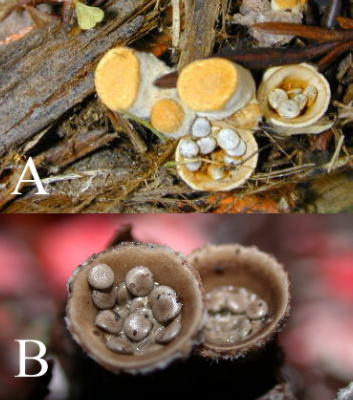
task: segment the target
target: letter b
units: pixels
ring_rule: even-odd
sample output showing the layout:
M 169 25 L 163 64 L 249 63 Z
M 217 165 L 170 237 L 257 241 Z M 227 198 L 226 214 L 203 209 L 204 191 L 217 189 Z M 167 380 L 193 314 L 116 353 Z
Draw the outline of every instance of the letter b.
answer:
M 19 343 L 19 374 L 14 377 L 38 377 L 44 375 L 48 369 L 48 365 L 47 361 L 42 358 L 46 353 L 46 346 L 41 341 L 35 340 L 20 340 L 16 339 L 15 341 Z M 36 374 L 32 375 L 26 374 L 26 359 L 36 360 L 40 365 L 42 369 Z M 26 356 L 26 343 L 30 342 L 36 344 L 39 348 L 39 353 L 35 356 Z

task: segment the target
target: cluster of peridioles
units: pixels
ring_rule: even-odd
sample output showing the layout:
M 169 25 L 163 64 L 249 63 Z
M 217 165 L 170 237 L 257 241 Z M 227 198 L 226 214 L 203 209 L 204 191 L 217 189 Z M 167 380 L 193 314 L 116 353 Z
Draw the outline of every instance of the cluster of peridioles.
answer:
M 264 74 L 262 82 L 257 90 L 253 76 L 249 70 L 227 59 L 219 57 L 198 60 L 188 65 L 179 72 L 176 88 L 161 89 L 153 84 L 156 80 L 174 70 L 152 55 L 124 47 L 117 47 L 107 52 L 100 61 L 97 67 L 95 77 L 96 90 L 101 100 L 110 110 L 127 112 L 150 122 L 153 128 L 172 139 L 179 140 L 175 156 L 178 174 L 194 190 L 217 191 L 231 190 L 244 184 L 256 168 L 258 157 L 258 147 L 254 135 L 263 117 L 276 133 L 284 135 L 319 133 L 331 127 L 333 123 L 324 116 L 330 103 L 330 87 L 325 77 L 311 65 L 303 64 L 270 68 Z
M 73 337 L 91 357 L 104 367 L 116 373 L 125 372 L 133 373 L 146 372 L 165 367 L 176 359 L 191 357 L 193 348 L 198 356 L 217 360 L 240 359 L 261 349 L 270 343 L 282 326 L 289 312 L 289 282 L 285 270 L 274 258 L 254 247 L 244 247 L 236 244 L 222 245 L 209 245 L 193 252 L 187 258 L 167 247 L 149 244 L 133 243 L 125 243 L 94 255 L 74 271 L 69 282 L 69 298 L 66 318 L 67 326 Z

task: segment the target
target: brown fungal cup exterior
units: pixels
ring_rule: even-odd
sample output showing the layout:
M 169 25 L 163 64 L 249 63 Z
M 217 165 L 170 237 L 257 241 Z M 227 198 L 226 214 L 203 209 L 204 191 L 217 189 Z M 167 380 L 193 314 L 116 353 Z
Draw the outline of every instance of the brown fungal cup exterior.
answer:
M 183 358 L 188 356 L 193 346 L 199 342 L 200 336 L 205 314 L 202 286 L 199 275 L 183 256 L 166 247 L 147 244 L 124 243 L 116 247 L 106 250 L 91 257 L 74 271 L 68 283 L 69 296 L 66 319 L 67 326 L 74 339 L 88 354 L 92 358 L 103 367 L 116 373 L 125 372 L 132 373 L 145 372 L 164 367 L 177 358 Z M 154 280 L 160 284 L 174 289 L 182 306 L 175 324 L 169 329 L 175 332 L 166 331 L 155 351 L 137 354 L 133 354 L 132 344 L 116 335 L 110 336 L 96 325 L 95 321 L 100 310 L 92 301 L 92 287 L 88 281 L 90 271 L 96 264 L 106 264 L 114 271 L 114 287 L 122 284 L 129 271 L 136 267 L 145 266 L 153 275 Z M 128 333 L 130 328 L 140 318 L 138 314 L 126 322 L 125 328 Z M 147 335 L 150 328 L 147 324 L 144 328 Z M 119 300 L 126 298 L 123 293 Z
M 228 245 L 210 245 L 195 251 L 189 257 L 190 263 L 199 271 L 205 292 L 209 293 L 217 288 L 233 286 L 239 288 L 244 288 L 248 291 L 254 293 L 268 305 L 268 321 L 261 327 L 256 329 L 256 333 L 240 343 L 212 343 L 207 341 L 206 333 L 199 349 L 200 354 L 205 357 L 214 358 L 237 358 L 242 357 L 253 351 L 263 347 L 270 341 L 281 328 L 289 312 L 289 302 L 290 298 L 288 277 L 282 266 L 276 259 L 254 247 L 246 247 L 236 244 Z

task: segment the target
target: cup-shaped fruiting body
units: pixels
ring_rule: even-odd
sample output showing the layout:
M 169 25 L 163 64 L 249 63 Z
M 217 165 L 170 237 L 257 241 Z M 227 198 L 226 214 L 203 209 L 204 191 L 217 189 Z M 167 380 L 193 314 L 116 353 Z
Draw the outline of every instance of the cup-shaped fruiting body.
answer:
M 330 103 L 331 93 L 329 84 L 325 77 L 313 66 L 303 63 L 303 64 L 275 67 L 271 68 L 265 72 L 263 79 L 258 91 L 258 100 L 267 123 L 273 127 L 276 132 L 283 135 L 287 135 L 311 133 L 319 133 L 330 128 L 333 122 L 324 117 Z
M 196 124 L 197 128 L 192 130 L 193 134 L 185 137 L 180 140 L 176 150 L 175 157 L 178 174 L 190 187 L 196 190 L 207 191 L 226 191 L 234 189 L 242 185 L 251 175 L 256 168 L 258 157 L 258 146 L 251 130 L 236 128 L 232 125 L 224 121 L 220 122 L 218 126 L 207 126 L 207 120 L 203 117 L 199 117 L 195 122 L 193 128 Z
M 228 117 L 245 106 L 253 97 L 255 92 L 255 82 L 250 72 L 245 68 L 226 59 L 217 57 L 206 59 L 198 60 L 188 65 L 180 72 L 177 84 L 177 90 L 182 101 L 191 109 L 201 116 L 205 116 L 217 120 L 224 119 Z
M 98 64 L 95 73 L 95 85 L 98 96 L 104 105 L 113 111 L 124 111 L 146 119 L 150 118 L 152 106 L 155 100 L 160 94 L 160 90 L 153 85 L 153 82 L 161 76 L 171 72 L 170 68 L 152 54 L 140 52 L 128 47 L 115 47 L 107 52 L 101 59 Z M 165 89 L 164 93 L 167 95 L 169 91 Z
M 271 8 L 275 11 L 288 11 L 296 13 L 298 13 L 302 11 L 304 6 L 306 2 L 306 0 L 271 0 Z
M 289 283 L 287 275 L 282 266 L 271 256 L 253 247 L 245 247 L 238 245 L 210 245 L 195 251 L 189 256 L 189 260 L 199 272 L 206 292 L 207 305 L 209 316 L 207 324 L 204 330 L 204 339 L 199 353 L 203 356 L 213 358 L 237 358 L 262 347 L 279 331 L 289 311 Z
M 105 368 L 117 373 L 122 372 L 134 373 L 150 371 L 159 368 L 163 368 L 175 359 L 188 356 L 193 346 L 198 343 L 205 315 L 202 287 L 198 272 L 179 254 L 166 247 L 146 244 L 125 243 L 94 255 L 74 271 L 68 283 L 69 295 L 66 320 L 68 328 L 76 342 L 97 362 Z M 102 292 L 97 305 L 97 294 L 100 290 Z M 111 303 L 111 295 L 115 295 L 115 303 Z
M 168 137 L 176 139 L 181 137 L 190 132 L 192 123 L 195 117 L 195 113 L 187 107 L 182 104 L 176 95 L 168 97 L 164 97 L 163 91 L 160 97 L 153 103 L 151 113 L 151 123 L 154 128 Z

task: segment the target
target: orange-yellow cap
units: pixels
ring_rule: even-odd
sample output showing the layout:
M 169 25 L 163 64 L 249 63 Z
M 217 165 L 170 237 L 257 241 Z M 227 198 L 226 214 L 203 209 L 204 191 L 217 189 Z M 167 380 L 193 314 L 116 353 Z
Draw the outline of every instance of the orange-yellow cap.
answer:
M 99 62 L 95 72 L 95 85 L 97 93 L 101 101 L 110 109 L 114 111 L 123 110 L 129 110 L 133 105 L 137 98 L 140 86 L 140 62 L 136 52 L 132 49 L 125 47 L 117 47 L 108 51 Z
M 234 94 L 238 85 L 239 77 L 236 66 L 229 60 L 221 58 L 210 58 L 193 62 L 184 68 L 181 72 L 178 79 L 177 87 L 180 97 L 192 110 L 200 112 L 216 111 L 223 110 Z
M 166 134 L 170 133 L 174 133 L 178 131 L 182 126 L 185 118 L 185 113 L 181 105 L 176 101 L 172 99 L 160 99 L 152 106 L 151 122 L 154 128 L 161 132 Z

